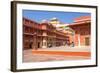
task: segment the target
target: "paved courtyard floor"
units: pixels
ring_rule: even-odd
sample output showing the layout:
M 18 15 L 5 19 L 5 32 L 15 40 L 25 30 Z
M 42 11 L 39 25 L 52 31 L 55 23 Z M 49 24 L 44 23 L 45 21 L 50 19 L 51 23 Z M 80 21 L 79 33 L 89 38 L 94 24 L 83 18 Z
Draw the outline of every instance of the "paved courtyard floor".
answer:
M 24 50 L 23 55 L 23 62 L 42 62 L 51 61 L 55 61 L 68 60 L 83 60 L 90 59 L 90 56 L 70 56 L 55 54 L 40 54 L 42 53 L 38 54 L 40 53 L 37 54 L 32 52 L 33 50 L 34 49 L 30 49 L 28 50 Z M 41 50 L 44 51 L 60 51 L 73 52 L 90 52 L 90 47 L 72 47 L 74 48 L 70 47 L 62 46 L 61 47 L 57 47 L 42 49 L 38 49 L 37 51 Z

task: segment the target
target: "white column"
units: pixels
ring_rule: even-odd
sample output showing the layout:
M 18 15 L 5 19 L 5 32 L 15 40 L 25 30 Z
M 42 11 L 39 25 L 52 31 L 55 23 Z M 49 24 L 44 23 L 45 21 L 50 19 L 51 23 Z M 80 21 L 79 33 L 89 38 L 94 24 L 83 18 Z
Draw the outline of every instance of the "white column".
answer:
M 78 45 L 80 48 L 80 34 L 78 34 Z
M 47 48 L 47 42 L 46 38 L 43 38 L 43 43 L 42 48 Z

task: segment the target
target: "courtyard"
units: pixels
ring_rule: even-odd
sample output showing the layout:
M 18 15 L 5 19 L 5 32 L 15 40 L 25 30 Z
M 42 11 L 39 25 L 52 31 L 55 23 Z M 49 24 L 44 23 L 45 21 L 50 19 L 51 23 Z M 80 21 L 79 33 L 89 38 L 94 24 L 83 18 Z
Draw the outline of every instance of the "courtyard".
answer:
M 65 46 L 62 46 L 58 47 L 46 48 L 44 49 L 40 48 L 37 50 L 30 49 L 24 50 L 23 51 L 23 62 L 41 62 L 52 61 L 56 61 L 71 60 L 83 60 L 90 59 L 91 58 L 90 53 L 90 47 L 71 47 Z

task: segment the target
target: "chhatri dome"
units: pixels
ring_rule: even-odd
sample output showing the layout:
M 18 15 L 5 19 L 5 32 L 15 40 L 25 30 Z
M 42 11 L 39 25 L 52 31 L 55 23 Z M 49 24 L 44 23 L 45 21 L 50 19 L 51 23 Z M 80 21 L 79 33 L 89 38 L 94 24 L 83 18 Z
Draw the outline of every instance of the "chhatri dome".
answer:
M 45 19 L 40 22 L 42 23 L 48 23 L 48 20 Z
M 50 23 L 54 26 L 57 26 L 55 25 L 60 24 L 60 22 L 56 17 L 54 17 L 50 19 Z
M 56 17 L 54 17 L 50 19 L 51 21 L 58 20 Z

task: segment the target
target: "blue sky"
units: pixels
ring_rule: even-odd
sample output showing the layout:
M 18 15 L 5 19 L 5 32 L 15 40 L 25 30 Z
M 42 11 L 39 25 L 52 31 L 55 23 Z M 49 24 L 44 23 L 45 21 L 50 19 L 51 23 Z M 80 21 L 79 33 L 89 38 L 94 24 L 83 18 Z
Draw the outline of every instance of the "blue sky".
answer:
M 76 12 L 63 12 L 49 11 L 45 11 L 31 10 L 23 10 L 23 17 L 25 17 L 32 20 L 37 21 L 35 22 L 40 22 L 45 19 L 48 20 L 49 20 L 54 17 L 55 17 L 60 21 L 63 23 L 70 23 L 68 24 L 73 23 L 73 19 L 77 17 L 84 16 L 88 16 L 86 15 L 90 16 L 91 14 L 90 13 Z

